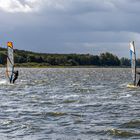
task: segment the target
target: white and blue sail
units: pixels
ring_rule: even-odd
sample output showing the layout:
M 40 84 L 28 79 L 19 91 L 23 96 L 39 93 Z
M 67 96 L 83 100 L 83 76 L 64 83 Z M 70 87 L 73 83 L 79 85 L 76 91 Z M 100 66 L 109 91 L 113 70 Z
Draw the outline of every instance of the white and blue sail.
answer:
M 14 72 L 13 74 L 14 70 L 14 60 L 13 47 L 13 43 L 11 42 L 7 42 L 7 61 L 6 74 L 8 78 L 10 83 L 12 82 L 10 81 L 12 81 L 14 77 L 13 76 Z
M 134 42 L 133 40 L 131 43 L 130 41 L 130 54 L 131 66 L 132 74 L 133 84 L 136 85 L 136 54 Z

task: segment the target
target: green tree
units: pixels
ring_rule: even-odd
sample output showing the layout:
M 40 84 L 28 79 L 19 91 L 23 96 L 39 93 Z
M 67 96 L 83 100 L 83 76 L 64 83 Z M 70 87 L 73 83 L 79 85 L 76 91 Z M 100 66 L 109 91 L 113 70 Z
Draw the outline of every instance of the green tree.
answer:
M 130 66 L 130 59 L 122 57 L 120 60 L 121 67 L 122 66 Z

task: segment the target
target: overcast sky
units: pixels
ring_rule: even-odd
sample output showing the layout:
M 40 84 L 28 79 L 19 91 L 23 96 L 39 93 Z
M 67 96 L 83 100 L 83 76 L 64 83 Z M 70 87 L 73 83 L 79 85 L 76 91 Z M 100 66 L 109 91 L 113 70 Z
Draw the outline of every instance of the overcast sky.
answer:
M 0 46 L 6 47 L 6 41 L 13 41 L 15 48 L 39 52 L 52 53 L 84 53 L 97 54 L 108 51 L 122 57 L 129 57 L 129 50 L 128 45 L 131 40 L 135 41 L 137 53 L 137 57 L 140 57 L 140 17 L 139 19 L 140 11 L 140 0 L 0 0 Z

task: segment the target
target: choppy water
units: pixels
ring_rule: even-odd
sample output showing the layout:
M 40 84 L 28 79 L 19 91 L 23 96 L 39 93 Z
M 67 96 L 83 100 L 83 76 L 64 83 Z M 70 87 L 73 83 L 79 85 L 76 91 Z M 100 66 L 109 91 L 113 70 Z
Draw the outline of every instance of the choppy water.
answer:
M 0 72 L 1 77 L 0 86 L 0 140 L 49 140 L 119 140 L 140 139 L 140 88 L 134 89 L 126 88 L 127 83 L 131 82 L 130 69 L 122 69 L 110 68 L 106 69 L 96 68 L 72 68 L 58 69 L 56 68 L 43 69 L 19 69 L 20 76 L 19 77 L 15 84 L 8 84 L 4 77 L 5 73 L 3 68 Z

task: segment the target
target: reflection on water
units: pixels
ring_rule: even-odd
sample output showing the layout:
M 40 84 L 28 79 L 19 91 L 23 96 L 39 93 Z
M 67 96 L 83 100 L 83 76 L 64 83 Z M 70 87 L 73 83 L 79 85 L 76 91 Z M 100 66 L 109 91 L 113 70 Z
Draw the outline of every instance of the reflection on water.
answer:
M 127 83 L 131 82 L 130 69 L 102 68 L 58 68 L 26 69 L 19 68 L 19 78 L 14 85 L 8 83 L 5 79 L 5 69 L 0 70 L 1 79 L 0 84 L 0 96 L 1 100 L 0 105 L 0 139 L 8 140 L 11 139 L 33 140 L 52 139 L 80 140 L 103 139 L 120 139 L 140 139 L 140 110 L 139 112 L 140 104 L 139 100 L 140 96 L 140 88 L 132 89 L 126 88 Z

